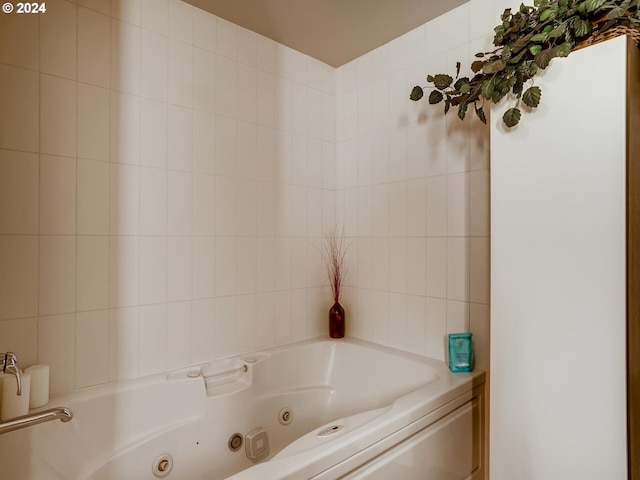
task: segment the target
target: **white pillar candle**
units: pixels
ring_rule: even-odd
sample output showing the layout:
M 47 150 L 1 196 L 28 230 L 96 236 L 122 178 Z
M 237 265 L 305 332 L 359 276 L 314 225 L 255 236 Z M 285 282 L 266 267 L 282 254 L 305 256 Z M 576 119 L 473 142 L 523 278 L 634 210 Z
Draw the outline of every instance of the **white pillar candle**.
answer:
M 23 373 L 21 376 L 21 395 L 17 396 L 17 383 L 15 375 L 6 374 L 1 379 L 3 384 L 2 391 L 2 396 L 0 410 L 0 420 L 5 421 L 17 417 L 28 414 L 29 408 L 29 404 L 31 377 L 29 373 Z
M 29 405 L 30 409 L 41 407 L 49 402 L 49 381 L 50 369 L 49 365 L 39 364 L 28 367 L 25 369 L 25 373 L 31 374 L 31 387 Z

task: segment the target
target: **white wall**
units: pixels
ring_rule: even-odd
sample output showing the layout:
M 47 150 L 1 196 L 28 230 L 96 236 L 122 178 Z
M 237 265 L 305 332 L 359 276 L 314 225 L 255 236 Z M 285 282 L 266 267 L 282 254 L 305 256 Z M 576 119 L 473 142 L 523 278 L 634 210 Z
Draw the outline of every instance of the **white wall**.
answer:
M 426 74 L 452 70 L 458 60 L 467 66 L 474 52 L 490 47 L 491 32 L 503 8 L 500 1 L 475 0 L 336 70 L 311 58 L 175 0 L 48 1 L 46 15 L 0 15 L 0 349 L 17 351 L 24 367 L 37 362 L 52 366 L 52 394 L 118 379 L 135 377 L 235 353 L 315 336 L 325 332 L 329 302 L 317 243 L 339 220 L 353 243 L 349 254 L 350 270 L 344 295 L 349 334 L 443 359 L 445 332 L 471 329 L 475 333 L 478 367 L 488 369 L 489 314 L 488 265 L 488 129 L 475 120 L 462 123 L 455 116 L 445 119 L 439 110 L 407 100 L 412 85 L 423 84 Z
M 621 37 L 571 54 L 567 59 L 556 60 L 536 82 L 543 89 L 542 101 L 536 112 L 524 115 L 519 126 L 505 133 L 500 116 L 512 103 L 504 102 L 494 112 L 491 135 L 492 166 L 491 349 L 491 478 L 497 480 L 517 479 L 536 480 L 563 478 L 600 479 L 625 479 L 626 475 L 626 340 L 625 179 L 626 37 Z M 604 85 L 609 93 L 604 97 L 598 94 Z

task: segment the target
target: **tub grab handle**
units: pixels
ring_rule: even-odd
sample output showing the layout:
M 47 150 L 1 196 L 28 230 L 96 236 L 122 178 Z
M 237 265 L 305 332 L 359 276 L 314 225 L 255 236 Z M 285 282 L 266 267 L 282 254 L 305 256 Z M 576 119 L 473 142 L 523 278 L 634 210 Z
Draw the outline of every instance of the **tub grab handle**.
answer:
M 220 372 L 216 372 L 210 375 L 205 374 L 204 370 L 203 373 L 203 377 L 207 380 L 209 380 L 229 375 L 242 372 L 242 373 L 246 373 L 248 371 L 248 367 L 247 365 L 243 365 L 243 366 L 236 368 Z
M 71 410 L 65 407 L 60 407 L 22 416 L 0 423 L 0 434 L 6 433 L 38 424 L 58 419 L 65 423 L 71 421 L 73 417 L 73 414 Z

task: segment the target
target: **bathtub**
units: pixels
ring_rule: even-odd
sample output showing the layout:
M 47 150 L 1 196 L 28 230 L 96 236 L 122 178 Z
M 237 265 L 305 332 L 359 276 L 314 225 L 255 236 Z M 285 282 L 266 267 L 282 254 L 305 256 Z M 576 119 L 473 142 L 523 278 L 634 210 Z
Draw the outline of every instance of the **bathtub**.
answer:
M 75 413 L 71 423 L 52 422 L 0 435 L 0 466 L 2 477 L 24 480 L 56 479 L 111 480 L 168 478 L 185 480 L 248 479 L 335 479 L 339 478 L 468 479 L 485 479 L 484 372 L 450 374 L 444 363 L 354 339 L 339 340 L 315 339 L 229 358 L 171 372 L 93 387 L 55 398 L 43 408 L 66 406 Z

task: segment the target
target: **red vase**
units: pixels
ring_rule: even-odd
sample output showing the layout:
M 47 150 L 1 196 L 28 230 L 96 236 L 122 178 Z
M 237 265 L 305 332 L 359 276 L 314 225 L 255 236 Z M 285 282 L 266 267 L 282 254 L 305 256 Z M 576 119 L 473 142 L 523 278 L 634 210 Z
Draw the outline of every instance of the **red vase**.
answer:
M 331 338 L 343 338 L 345 334 L 345 312 L 343 307 L 337 302 L 329 309 L 329 332 Z

